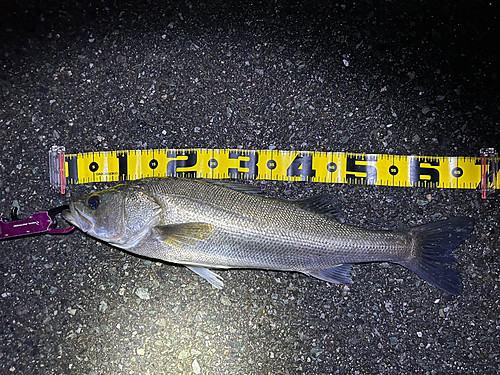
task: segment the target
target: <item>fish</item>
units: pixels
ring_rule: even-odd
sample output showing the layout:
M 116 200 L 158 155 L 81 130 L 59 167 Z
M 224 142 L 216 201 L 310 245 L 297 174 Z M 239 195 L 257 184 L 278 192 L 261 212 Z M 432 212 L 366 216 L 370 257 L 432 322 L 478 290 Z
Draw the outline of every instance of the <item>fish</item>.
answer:
M 89 235 L 125 251 L 152 259 L 185 266 L 219 289 L 224 285 L 223 278 L 211 269 L 236 268 L 299 272 L 329 282 L 339 284 L 352 283 L 351 270 L 353 263 L 390 262 L 406 267 L 428 283 L 450 294 L 461 294 L 462 284 L 452 251 L 470 236 L 474 228 L 474 219 L 470 217 L 453 217 L 446 220 L 436 221 L 402 230 L 373 230 L 345 224 L 340 220 L 334 197 L 328 194 L 297 200 L 282 200 L 266 197 L 258 188 L 248 184 L 223 181 L 170 177 L 157 178 L 152 177 L 123 183 L 110 188 L 73 198 L 62 215 L 67 221 Z

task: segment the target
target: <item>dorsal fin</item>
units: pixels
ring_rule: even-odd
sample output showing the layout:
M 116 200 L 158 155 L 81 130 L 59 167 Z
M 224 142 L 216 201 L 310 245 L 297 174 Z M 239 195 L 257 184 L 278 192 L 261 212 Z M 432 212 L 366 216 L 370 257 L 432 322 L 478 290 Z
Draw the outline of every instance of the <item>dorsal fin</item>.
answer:
M 242 183 L 234 181 L 209 180 L 205 179 L 204 180 L 204 181 L 217 185 L 229 188 L 237 191 L 241 191 L 249 194 L 258 195 L 262 194 L 262 190 L 257 186 Z
M 328 217 L 337 221 L 343 221 L 343 213 L 338 206 L 335 205 L 334 198 L 329 194 L 325 194 L 317 196 L 296 200 L 291 202 L 305 210 L 328 216 Z

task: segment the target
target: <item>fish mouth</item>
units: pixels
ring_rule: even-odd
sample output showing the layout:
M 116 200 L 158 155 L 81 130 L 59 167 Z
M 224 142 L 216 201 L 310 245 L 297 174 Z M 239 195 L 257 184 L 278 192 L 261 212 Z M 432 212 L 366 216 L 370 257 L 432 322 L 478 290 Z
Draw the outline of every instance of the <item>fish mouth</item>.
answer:
M 84 232 L 87 232 L 94 228 L 95 220 L 91 217 L 87 215 L 76 207 L 74 202 L 72 200 L 69 204 L 69 210 L 67 209 L 63 210 L 61 214 L 64 219 Z

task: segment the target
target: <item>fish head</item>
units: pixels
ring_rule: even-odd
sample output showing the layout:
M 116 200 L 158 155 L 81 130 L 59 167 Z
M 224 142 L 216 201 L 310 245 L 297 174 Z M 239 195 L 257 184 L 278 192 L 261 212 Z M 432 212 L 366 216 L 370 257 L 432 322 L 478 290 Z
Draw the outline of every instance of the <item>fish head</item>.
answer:
M 132 247 L 144 237 L 149 231 L 154 226 L 160 221 L 159 216 L 162 209 L 153 197 L 139 187 L 123 184 L 101 191 L 88 194 L 72 199 L 69 205 L 69 210 L 63 211 L 62 216 L 70 223 L 89 235 L 119 247 L 127 249 Z

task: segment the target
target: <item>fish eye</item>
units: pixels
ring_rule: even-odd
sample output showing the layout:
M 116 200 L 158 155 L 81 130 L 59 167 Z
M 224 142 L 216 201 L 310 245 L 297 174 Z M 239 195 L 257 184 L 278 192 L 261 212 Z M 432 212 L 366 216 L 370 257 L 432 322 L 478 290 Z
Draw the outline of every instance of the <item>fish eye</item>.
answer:
M 100 203 L 100 200 L 99 196 L 91 196 L 88 200 L 88 206 L 93 210 L 97 209 Z

